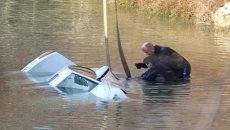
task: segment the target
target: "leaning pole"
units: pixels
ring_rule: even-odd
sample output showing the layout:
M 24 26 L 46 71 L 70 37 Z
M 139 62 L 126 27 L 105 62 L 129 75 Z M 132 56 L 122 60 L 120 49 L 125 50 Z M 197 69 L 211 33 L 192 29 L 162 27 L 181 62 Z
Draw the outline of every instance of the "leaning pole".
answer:
M 106 61 L 110 71 L 113 76 L 117 79 L 118 79 L 116 75 L 112 72 L 112 70 L 110 62 L 110 56 L 109 49 L 108 40 L 108 36 L 107 21 L 107 0 L 103 0 L 103 12 L 104 26 L 104 41 L 106 53 Z
M 121 44 L 120 36 L 119 31 L 118 21 L 117 10 L 116 0 L 115 1 L 115 5 L 116 21 L 116 25 L 117 39 L 118 49 L 122 64 L 123 67 L 127 77 L 127 79 L 131 77 L 131 74 L 125 58 Z M 111 68 L 109 51 L 108 39 L 107 18 L 107 0 L 103 0 L 103 9 L 104 25 L 104 36 L 105 40 L 106 56 L 107 64 L 109 67 L 112 74 L 117 78 L 113 73 Z

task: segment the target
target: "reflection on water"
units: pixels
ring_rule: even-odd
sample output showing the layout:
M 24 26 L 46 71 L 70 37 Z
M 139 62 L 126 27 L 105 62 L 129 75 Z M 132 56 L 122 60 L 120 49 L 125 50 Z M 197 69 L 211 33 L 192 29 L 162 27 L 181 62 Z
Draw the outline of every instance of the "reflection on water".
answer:
M 171 21 L 167 19 L 157 18 L 148 19 L 145 15 L 135 10 L 123 9 L 119 8 L 118 13 L 121 41 L 130 70 L 132 74 L 133 78 L 125 82 L 124 86 L 128 93 L 129 99 L 125 101 L 117 101 L 105 102 L 84 98 L 84 95 L 72 97 L 60 95 L 55 91 L 44 84 L 40 86 L 32 82 L 19 72 L 25 65 L 42 53 L 48 50 L 56 50 L 75 62 L 81 65 L 91 67 L 99 67 L 106 64 L 104 46 L 103 29 L 102 0 L 26 0 L 22 1 L 12 0 L 1 0 L 0 3 L 0 72 L 0 106 L 0 129 L 69 129 L 118 129 L 122 130 L 126 129 L 143 130 L 155 129 L 168 130 L 182 130 L 186 129 L 207 130 L 213 129 L 218 130 L 226 130 L 230 129 L 229 121 L 230 121 L 229 109 L 230 103 L 229 97 L 230 79 L 230 40 L 229 35 L 225 35 L 208 26 L 188 24 L 180 21 Z M 144 70 L 138 70 L 134 67 L 134 63 L 141 61 L 145 55 L 140 51 L 140 47 L 144 41 L 151 41 L 157 44 L 168 46 L 173 48 L 189 60 L 192 66 L 191 83 L 176 85 L 147 85 L 137 78 Z M 114 6 L 110 5 L 108 9 L 108 20 L 110 55 L 112 67 L 115 71 L 124 74 L 119 57 L 116 41 L 115 18 Z

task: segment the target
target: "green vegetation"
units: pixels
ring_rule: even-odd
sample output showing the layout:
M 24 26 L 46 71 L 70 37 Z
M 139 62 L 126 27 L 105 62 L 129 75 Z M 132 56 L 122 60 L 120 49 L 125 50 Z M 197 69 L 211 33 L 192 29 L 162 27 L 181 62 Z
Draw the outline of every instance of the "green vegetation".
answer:
M 186 20 L 198 22 L 209 23 L 213 22 L 212 19 L 212 15 L 215 11 L 215 10 L 224 5 L 225 2 L 230 1 L 230 0 L 117 0 L 118 4 L 122 6 L 136 7 L 147 12 L 150 16 L 154 15 L 165 16 L 172 18 L 180 18 Z

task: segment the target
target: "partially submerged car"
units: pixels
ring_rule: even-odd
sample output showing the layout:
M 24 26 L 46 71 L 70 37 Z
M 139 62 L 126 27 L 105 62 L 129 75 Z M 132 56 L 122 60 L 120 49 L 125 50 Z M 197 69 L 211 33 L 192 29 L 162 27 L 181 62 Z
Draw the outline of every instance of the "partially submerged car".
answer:
M 45 82 L 60 93 L 63 94 L 73 94 L 86 93 L 90 93 L 97 97 L 104 99 L 127 99 L 126 93 L 121 87 L 116 84 L 112 83 L 108 77 L 109 73 L 109 69 L 107 66 L 103 66 L 100 68 L 89 68 L 77 65 L 73 62 L 57 52 L 53 51 L 47 51 L 41 55 L 24 67 L 21 71 L 25 73 L 28 78 L 37 83 Z

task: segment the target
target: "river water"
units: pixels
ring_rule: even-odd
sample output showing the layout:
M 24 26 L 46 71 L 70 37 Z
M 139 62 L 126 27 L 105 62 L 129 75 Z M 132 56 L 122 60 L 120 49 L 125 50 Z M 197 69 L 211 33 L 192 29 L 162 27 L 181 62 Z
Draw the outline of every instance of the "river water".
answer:
M 102 0 L 0 0 L 0 7 L 0 97 L 0 130 L 7 130 L 82 130 L 84 129 L 91 130 L 182 130 L 186 129 L 193 130 L 230 130 L 230 124 L 230 36 L 214 29 L 212 26 L 185 23 L 177 20 L 158 18 L 150 18 L 138 10 L 121 8 L 118 9 L 118 17 L 122 46 L 132 75 L 132 79 L 123 82 L 129 98 L 124 101 L 113 101 L 105 102 L 94 100 L 85 99 L 82 97 L 63 96 L 54 91 L 41 87 L 27 79 L 20 71 L 24 66 L 42 53 L 48 50 L 54 50 L 59 52 L 78 64 L 89 67 L 99 67 L 106 64 L 104 41 L 103 16 Z M 170 46 L 189 60 L 192 66 L 191 81 L 190 83 L 178 85 L 149 85 L 138 79 L 138 76 L 146 70 L 141 69 L 137 70 L 134 66 L 135 63 L 141 61 L 145 55 L 141 52 L 140 47 L 144 41 L 150 41 L 163 46 Z M 108 8 L 108 26 L 110 57 L 111 65 L 114 72 L 118 73 L 123 81 L 125 76 L 120 60 L 117 46 L 114 5 L 111 2 Z

